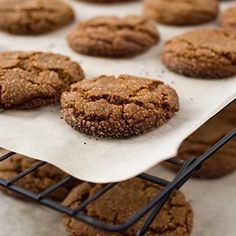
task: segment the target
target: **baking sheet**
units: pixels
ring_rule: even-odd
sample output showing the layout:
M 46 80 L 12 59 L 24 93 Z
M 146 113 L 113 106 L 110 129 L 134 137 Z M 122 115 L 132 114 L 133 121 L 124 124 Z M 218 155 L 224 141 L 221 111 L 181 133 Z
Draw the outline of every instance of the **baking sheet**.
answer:
M 192 236 L 235 236 L 236 226 L 235 227 L 236 211 L 236 197 L 235 199 L 236 191 L 235 184 L 236 172 L 224 178 L 215 180 L 189 180 L 181 190 L 183 191 L 193 207 L 194 213 L 194 226 Z M 0 213 L 0 229 L 1 227 L 0 236 L 64 236 L 68 235 L 65 231 L 61 223 L 61 219 L 62 215 L 47 208 L 39 205 L 17 200 L 0 193 L 0 204 L 1 208 Z M 173 175 L 160 167 L 155 167 L 148 173 L 157 174 L 165 178 L 173 178 Z
M 142 136 L 126 140 L 114 140 L 93 138 L 79 133 L 70 128 L 60 117 L 59 107 L 54 106 L 31 111 L 5 111 L 0 114 L 0 146 L 29 156 L 49 162 L 61 168 L 72 175 L 83 180 L 100 183 L 121 181 L 132 177 L 152 167 L 161 161 L 173 156 L 182 140 L 236 97 L 236 77 L 220 80 L 208 80 L 192 79 L 180 76 L 168 71 L 161 63 L 159 57 L 161 47 L 166 39 L 194 27 L 171 27 L 159 26 L 162 39 L 161 43 L 148 52 L 135 58 L 119 60 L 96 58 L 76 54 L 67 46 L 66 35 L 72 25 L 62 30 L 42 36 L 32 37 L 13 36 L 0 32 L 0 50 L 41 50 L 62 53 L 80 62 L 85 71 L 88 78 L 102 74 L 121 74 L 126 73 L 160 79 L 173 86 L 179 94 L 181 108 L 177 115 L 161 127 Z M 123 15 L 130 14 L 138 14 L 142 12 L 140 3 L 106 6 L 100 6 L 72 1 L 68 1 L 73 5 L 79 20 L 85 19 L 94 15 L 109 14 Z M 222 3 L 222 7 L 230 6 L 233 2 L 228 3 Z M 215 25 L 205 24 L 207 28 Z

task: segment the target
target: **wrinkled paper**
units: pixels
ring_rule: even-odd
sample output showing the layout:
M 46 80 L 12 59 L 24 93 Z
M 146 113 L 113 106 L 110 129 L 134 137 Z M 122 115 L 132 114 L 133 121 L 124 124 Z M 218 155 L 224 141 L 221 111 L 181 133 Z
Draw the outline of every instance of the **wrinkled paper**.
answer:
M 107 59 L 84 56 L 75 53 L 67 46 L 66 36 L 73 24 L 61 30 L 41 36 L 14 36 L 4 33 L 0 33 L 0 50 L 32 50 L 51 51 L 67 55 L 81 64 L 88 78 L 102 74 L 122 74 L 126 73 L 160 79 L 169 84 L 176 89 L 180 99 L 180 110 L 170 121 L 153 131 L 139 137 L 123 140 L 102 139 L 87 136 L 74 130 L 60 118 L 59 106 L 52 106 L 31 111 L 4 111 L 0 113 L 0 146 L 10 150 L 54 164 L 70 174 L 82 180 L 104 183 L 125 180 L 147 170 L 162 161 L 175 155 L 177 149 L 182 140 L 230 102 L 236 97 L 236 77 L 227 79 L 211 80 L 188 78 L 170 72 L 161 64 L 160 53 L 164 40 L 195 27 L 175 27 L 159 26 L 161 37 L 161 43 L 143 55 L 129 59 Z M 79 21 L 92 16 L 104 14 L 114 14 L 118 15 L 137 14 L 142 13 L 141 2 L 120 5 L 98 6 L 97 5 L 81 3 L 74 1 L 69 1 L 74 7 Z M 223 8 L 233 3 L 222 3 Z M 212 23 L 200 27 L 213 27 Z

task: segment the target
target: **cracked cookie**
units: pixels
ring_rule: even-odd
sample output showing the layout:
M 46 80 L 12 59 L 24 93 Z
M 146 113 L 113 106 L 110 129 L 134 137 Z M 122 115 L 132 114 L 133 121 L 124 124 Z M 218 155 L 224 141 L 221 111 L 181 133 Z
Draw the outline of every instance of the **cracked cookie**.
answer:
M 178 97 L 174 89 L 165 84 L 161 81 L 142 78 L 129 75 L 121 75 L 117 77 L 104 75 L 90 80 L 85 80 L 72 85 L 70 91 L 62 93 L 61 102 L 61 108 L 63 116 L 67 123 L 80 132 L 96 136 L 118 138 L 127 138 L 135 135 L 139 135 L 159 126 L 171 118 L 179 109 L 179 104 Z
M 136 0 L 78 0 L 78 1 L 91 3 L 104 4 L 120 3 L 124 3 L 128 2 L 126 3 L 131 2 Z
M 40 193 L 61 180 L 68 175 L 59 169 L 49 164 L 45 164 L 45 165 L 36 170 L 15 183 L 19 186 L 35 193 Z M 1 163 L 0 168 L 0 178 L 7 179 L 9 180 L 11 178 L 22 172 L 37 163 L 37 160 L 32 159 L 18 154 L 15 154 L 13 157 L 9 158 Z M 64 200 L 67 195 L 71 190 L 74 187 L 80 182 L 76 180 L 72 180 L 71 182 L 59 189 L 50 194 L 49 193 L 49 198 L 59 201 Z M 10 194 L 16 197 L 22 197 L 22 196 L 13 192 L 8 191 L 3 188 L 0 189 L 6 192 L 6 191 Z
M 202 126 L 185 140 L 183 142 L 180 146 L 178 150 L 177 156 L 181 159 L 186 160 L 191 157 L 198 157 L 208 150 L 212 146 L 218 141 L 230 132 L 236 127 L 236 101 L 235 101 L 224 109 L 219 113 Z M 206 178 L 216 178 L 221 177 L 230 173 L 236 170 L 236 139 L 233 139 L 221 149 L 211 158 L 206 162 L 204 163 L 199 171 L 195 173 L 195 177 Z M 163 163 L 163 165 L 173 170 L 177 170 L 176 166 L 167 163 Z
M 236 75 L 236 38 L 235 34 L 230 33 L 222 29 L 197 29 L 197 30 L 188 32 L 181 35 L 168 40 L 165 44 L 162 54 L 162 60 L 165 65 L 172 71 L 186 76 L 200 78 L 223 78 L 232 76 Z
M 37 52 L 5 52 L 0 54 L 0 108 L 6 109 L 11 108 L 30 109 L 58 102 L 61 94 L 64 90 L 68 89 L 70 84 L 80 81 L 84 78 L 84 74 L 79 64 L 70 60 L 69 58 L 58 54 Z
M 164 24 L 175 25 L 190 25 L 199 24 L 207 22 L 214 20 L 217 16 L 219 11 L 219 4 L 218 0 L 207 0 L 207 5 L 205 0 L 144 0 L 144 14 L 148 17 L 157 21 Z
M 236 6 L 234 7 L 232 7 L 226 10 L 223 14 L 220 20 L 220 23 L 221 27 L 222 27 L 227 30 L 231 31 L 235 33 L 236 31 Z
M 134 56 L 140 54 L 144 52 L 156 44 L 159 40 L 159 34 L 157 30 L 154 22 L 143 17 L 139 16 L 129 16 L 122 18 L 115 17 L 109 16 L 101 16 L 99 17 L 95 17 L 86 21 L 81 22 L 69 33 L 68 38 L 68 42 L 71 48 L 77 52 L 80 53 L 93 56 L 114 57 L 129 57 Z
M 65 3 L 60 0 L 0 0 L 0 29 L 7 32 L 14 34 L 40 34 L 52 31 L 62 27 L 68 24 L 73 21 L 74 17 L 74 13 L 71 7 Z
M 94 202 L 89 205 L 85 210 L 86 214 L 101 221 L 115 225 L 123 223 L 134 213 L 143 207 L 155 197 L 162 188 L 158 185 L 136 178 L 132 179 L 118 184 Z M 174 191 L 150 227 L 146 235 L 153 236 L 161 235 L 159 236 L 188 236 L 191 234 L 193 222 L 193 213 L 190 205 L 186 200 L 184 195 L 179 191 Z M 144 219 L 141 220 L 125 232 L 119 233 L 105 233 L 88 225 L 66 215 L 63 220 L 64 225 L 68 232 L 75 236 L 85 236 L 89 235 L 104 236 L 110 235 L 117 236 L 125 235 L 126 236 L 135 236 L 138 231 L 144 223 Z M 81 202 L 96 193 L 101 187 L 101 185 L 92 185 L 88 183 L 83 183 L 72 190 L 72 191 L 64 201 L 63 203 L 68 207 L 75 208 L 79 206 Z

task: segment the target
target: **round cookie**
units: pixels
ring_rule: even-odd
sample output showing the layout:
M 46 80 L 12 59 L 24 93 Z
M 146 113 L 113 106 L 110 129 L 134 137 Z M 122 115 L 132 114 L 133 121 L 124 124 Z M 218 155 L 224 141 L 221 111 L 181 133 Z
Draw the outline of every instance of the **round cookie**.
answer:
M 178 150 L 177 156 L 181 159 L 186 160 L 191 157 L 199 157 L 218 141 L 226 135 L 236 127 L 236 101 L 231 104 L 215 116 L 202 126 L 185 140 L 183 142 L 180 146 Z M 199 171 L 195 172 L 195 177 L 206 178 L 216 178 L 221 177 L 230 173 L 236 170 L 236 139 L 233 139 L 221 149 L 212 157 L 208 161 L 204 163 Z M 177 170 L 176 166 L 165 162 L 162 164 L 173 170 Z
M 52 31 L 62 27 L 68 24 L 73 21 L 74 17 L 74 13 L 71 7 L 62 1 L 60 0 L 0 0 L 0 29 L 8 32 L 14 34 L 40 34 Z
M 148 17 L 157 21 L 164 24 L 175 25 L 190 25 L 199 24 L 207 22 L 214 20 L 217 16 L 219 11 L 219 4 L 218 0 L 207 0 L 207 4 L 205 0 L 144 0 L 144 14 Z
M 140 54 L 144 52 L 156 44 L 159 40 L 159 34 L 156 28 L 155 23 L 141 16 L 129 16 L 122 18 L 115 17 L 109 16 L 99 16 L 79 23 L 68 35 L 68 42 L 72 49 L 79 53 L 93 56 L 114 57 L 129 57 L 134 56 Z
M 68 175 L 59 169 L 51 165 L 46 164 L 23 178 L 16 182 L 17 185 L 35 193 L 39 193 L 45 190 L 49 187 L 58 182 L 64 177 Z M 11 178 L 22 172 L 36 163 L 38 162 L 33 159 L 17 154 L 12 157 L 0 163 L 0 178 L 7 179 L 9 180 Z M 49 195 L 50 198 L 55 200 L 60 201 L 64 200 L 67 195 L 71 190 L 74 187 L 80 182 L 73 180 L 67 185 L 60 188 Z M 17 198 L 22 196 L 13 192 L 8 192 Z M 1 190 L 6 191 L 2 187 Z
M 165 44 L 162 54 L 162 61 L 168 68 L 174 72 L 191 77 L 204 78 L 223 78 L 232 76 L 236 75 L 236 36 L 222 29 L 197 29 L 197 30 L 188 32 L 181 35 L 168 40 Z
M 61 108 L 63 116 L 67 123 L 77 130 L 86 134 L 103 137 L 122 138 L 127 138 L 135 135 L 139 135 L 161 125 L 166 121 L 170 119 L 179 108 L 179 104 L 178 97 L 174 89 L 160 81 L 147 79 L 128 75 L 121 75 L 117 77 L 104 75 L 90 80 L 85 80 L 72 85 L 70 91 L 63 93 L 61 99 Z
M 119 183 L 100 198 L 91 204 L 86 209 L 86 214 L 106 223 L 118 225 L 125 222 L 128 218 L 151 200 L 162 189 L 159 185 L 155 185 L 149 182 L 135 178 L 125 182 Z M 175 235 L 188 236 L 191 234 L 193 222 L 193 213 L 190 205 L 186 200 L 184 195 L 179 191 L 175 191 L 164 206 L 159 214 L 151 225 L 147 235 L 151 236 L 155 236 L 159 235 L 164 236 L 177 236 Z M 100 231 L 77 220 L 66 215 L 63 220 L 64 225 L 68 232 L 75 236 L 89 235 L 104 236 L 110 235 L 115 236 L 119 236 L 123 235 L 130 236 L 135 236 L 138 231 L 144 223 L 143 219 L 126 231 L 122 233 L 108 233 Z M 77 207 L 84 200 L 84 196 L 91 196 L 102 187 L 98 185 L 94 186 L 88 183 L 84 183 L 72 190 L 72 191 L 64 201 L 64 205 L 73 208 Z
M 234 7 L 232 7 L 228 9 L 223 13 L 221 17 L 220 22 L 221 27 L 222 27 L 227 30 L 231 31 L 235 33 L 236 31 L 236 6 Z
M 135 1 L 136 0 L 77 0 L 79 1 L 91 3 L 102 4 L 108 4 L 123 3 Z
M 30 109 L 54 103 L 58 101 L 62 92 L 68 88 L 70 84 L 80 81 L 84 78 L 84 74 L 79 64 L 70 60 L 69 58 L 58 54 L 37 52 L 5 52 L 0 54 L 0 108 L 6 109 L 11 108 Z

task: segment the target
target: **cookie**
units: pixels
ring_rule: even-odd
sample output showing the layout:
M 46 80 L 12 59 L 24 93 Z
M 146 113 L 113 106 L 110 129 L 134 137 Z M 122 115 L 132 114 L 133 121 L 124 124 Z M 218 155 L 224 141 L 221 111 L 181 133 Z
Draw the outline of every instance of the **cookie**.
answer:
M 232 76 L 236 75 L 236 35 L 221 29 L 199 29 L 192 31 L 188 32 L 181 35 L 173 38 L 166 42 L 162 54 L 162 60 L 166 67 L 176 73 L 191 77 L 204 78 L 214 79 L 215 78 L 223 78 Z
M 70 60 L 69 58 L 58 54 L 37 52 L 5 52 L 0 54 L 0 108 L 5 108 L 3 109 L 11 108 L 30 109 L 54 103 L 58 101 L 62 92 L 68 88 L 70 84 L 80 81 L 84 78 L 84 74 L 79 64 Z
M 93 56 L 114 57 L 129 57 L 134 56 L 140 54 L 144 52 L 156 44 L 159 40 L 159 34 L 155 26 L 154 22 L 143 17 L 139 16 L 129 16 L 122 18 L 115 17 L 109 16 L 101 16 L 99 17 L 95 17 L 86 21 L 81 22 L 69 33 L 68 38 L 68 42 L 71 48 L 77 52 L 80 53 Z
M 219 4 L 218 0 L 207 0 L 207 5 L 205 0 L 144 0 L 144 14 L 148 17 L 155 20 L 160 23 L 171 25 L 192 25 L 199 24 L 207 22 L 214 20 L 217 16 L 219 11 Z
M 179 107 L 178 97 L 174 89 L 160 81 L 147 79 L 128 75 L 121 75 L 117 77 L 104 75 L 90 80 L 85 80 L 72 85 L 70 91 L 62 93 L 61 102 L 61 108 L 63 116 L 67 123 L 77 130 L 85 134 L 103 137 L 122 138 L 127 138 L 135 135 L 139 135 L 159 126 L 168 120 L 178 111 Z
M 222 111 L 212 118 L 191 135 L 187 139 L 183 141 L 178 150 L 177 156 L 181 159 L 186 160 L 191 157 L 199 157 L 204 153 L 218 141 L 226 135 L 236 127 L 236 101 L 231 104 Z M 226 175 L 236 170 L 236 139 L 233 139 L 221 149 L 218 152 L 202 165 L 201 169 L 197 173 L 196 171 L 194 177 L 207 178 L 218 178 Z M 163 163 L 164 165 L 173 170 L 177 170 L 176 166 L 171 164 Z
M 101 221 L 111 224 L 115 224 L 115 225 L 123 223 L 133 214 L 144 206 L 163 189 L 159 185 L 155 185 L 149 182 L 135 178 L 125 182 L 119 183 L 100 198 L 91 204 L 86 209 L 86 214 Z M 193 213 L 191 208 L 184 195 L 179 191 L 175 191 L 171 196 L 163 208 L 150 227 L 150 228 L 146 235 L 155 236 L 159 235 L 164 236 L 175 236 L 179 235 L 184 236 L 188 236 L 191 234 L 193 222 Z M 122 235 L 131 236 L 135 236 L 138 231 L 144 223 L 143 219 L 126 231 L 122 233 L 108 233 L 100 231 L 77 220 L 68 216 L 65 216 L 63 221 L 65 227 L 69 233 L 74 236 L 90 235 L 103 236 L 110 235 L 117 236 Z M 98 185 L 93 186 L 93 185 L 87 183 L 83 183 L 72 190 L 72 191 L 64 201 L 64 205 L 75 209 L 85 198 L 91 196 L 102 187 Z
M 220 22 L 221 27 L 223 27 L 225 29 L 235 33 L 236 31 L 236 6 L 234 7 L 232 7 L 226 10 L 221 17 Z
M 25 35 L 30 34 L 40 34 L 56 30 L 72 22 L 74 18 L 74 13 L 71 7 L 67 5 L 67 4 L 60 0 L 0 0 L 0 30 L 2 30 L 14 34 L 21 34 Z
M 136 0 L 77 0 L 79 1 L 91 3 L 102 4 L 108 4 L 119 3 L 123 3 L 135 1 Z
M 64 177 L 68 175 L 52 165 L 46 164 L 18 181 L 15 183 L 19 186 L 35 193 L 39 193 L 45 190 L 49 187 L 60 181 Z M 37 161 L 33 159 L 17 154 L 12 157 L 0 163 L 0 178 L 7 179 L 9 180 L 11 178 L 22 172 L 37 163 Z M 67 185 L 60 188 L 54 192 L 49 195 L 50 198 L 57 201 L 63 201 L 68 194 L 79 182 L 74 180 Z M 12 192 L 13 196 L 20 197 L 20 195 Z M 1 188 L 1 190 L 5 190 L 4 188 Z

